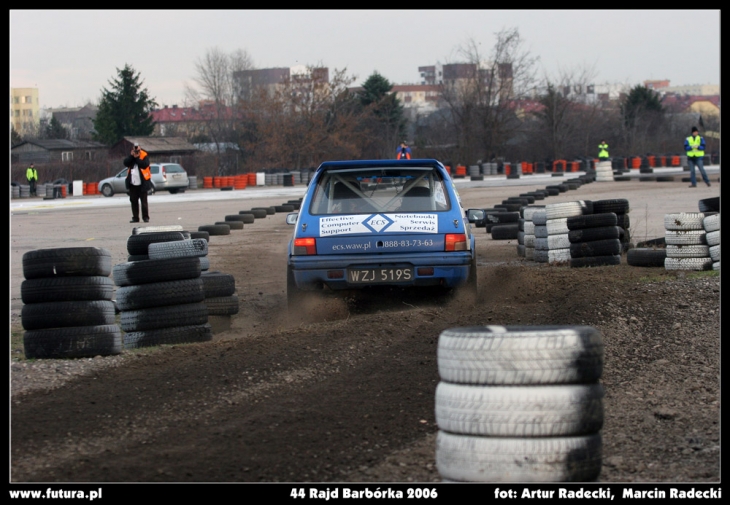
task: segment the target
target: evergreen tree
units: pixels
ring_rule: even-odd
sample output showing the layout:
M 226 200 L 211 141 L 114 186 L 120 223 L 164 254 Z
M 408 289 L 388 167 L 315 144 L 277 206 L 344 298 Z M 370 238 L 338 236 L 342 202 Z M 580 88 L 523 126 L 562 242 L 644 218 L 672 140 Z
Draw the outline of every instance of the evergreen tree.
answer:
M 66 130 L 58 120 L 55 116 L 52 116 L 50 121 L 47 125 L 45 131 L 45 138 L 50 139 L 68 139 L 68 134 Z
M 149 95 L 147 89 L 142 87 L 143 83 L 139 75 L 130 65 L 126 64 L 122 70 L 118 69 L 118 79 L 109 82 L 111 89 L 102 88 L 102 95 L 96 117 L 94 121 L 94 139 L 109 145 L 116 143 L 125 136 L 148 136 L 154 131 L 154 125 L 150 112 L 157 104 Z
M 631 89 L 629 93 L 624 100 L 621 107 L 622 114 L 625 126 L 630 129 L 635 126 L 638 119 L 645 115 L 654 116 L 661 116 L 664 112 L 661 102 L 661 99 L 658 93 L 642 85 L 638 85 Z
M 382 156 L 389 156 L 407 134 L 407 120 L 405 116 L 403 105 L 391 91 L 393 86 L 388 80 L 376 71 L 363 83 L 363 89 L 359 94 L 360 103 L 365 109 L 369 109 L 380 124 L 375 127 L 379 131 L 383 146 Z

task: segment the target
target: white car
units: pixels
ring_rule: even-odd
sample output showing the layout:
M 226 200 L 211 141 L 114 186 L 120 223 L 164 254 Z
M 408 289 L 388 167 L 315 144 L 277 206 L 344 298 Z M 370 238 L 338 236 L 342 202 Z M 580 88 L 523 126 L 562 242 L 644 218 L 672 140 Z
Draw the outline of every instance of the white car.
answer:
M 155 163 L 150 165 L 152 183 L 155 191 L 167 190 L 172 194 L 182 192 L 189 187 L 189 179 L 187 173 L 183 167 L 176 163 Z M 98 191 L 106 197 L 110 197 L 117 193 L 128 193 L 125 184 L 128 169 L 124 168 L 115 176 L 103 179 L 98 184 Z

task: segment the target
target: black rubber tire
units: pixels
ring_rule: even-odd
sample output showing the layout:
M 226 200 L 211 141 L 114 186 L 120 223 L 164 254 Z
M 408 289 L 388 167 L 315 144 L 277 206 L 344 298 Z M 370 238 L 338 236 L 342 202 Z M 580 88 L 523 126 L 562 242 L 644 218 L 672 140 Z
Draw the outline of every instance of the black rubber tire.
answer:
M 619 239 L 608 239 L 606 240 L 599 240 L 588 242 L 584 242 L 575 244 L 571 244 L 570 249 L 571 258 L 580 258 L 592 256 L 599 256 L 620 255 L 622 250 L 621 243 Z
M 233 295 L 235 292 L 235 279 L 233 275 L 215 271 L 217 272 L 208 272 L 200 275 L 200 277 L 203 282 L 203 286 L 205 298 L 221 297 Z
M 658 267 L 664 267 L 664 263 L 666 258 L 666 248 L 661 248 L 635 247 L 627 251 L 627 261 L 628 265 L 635 266 Z
M 293 205 L 289 204 L 284 204 L 280 205 L 274 206 L 274 208 L 277 213 L 282 212 L 291 212 L 295 210 Z
M 657 182 L 671 182 L 675 180 L 675 177 L 673 176 L 657 176 L 656 179 Z
M 627 199 L 606 199 L 602 200 L 594 200 L 593 205 L 594 213 L 597 214 L 606 213 L 625 214 L 629 212 L 629 203 Z
M 526 194 L 527 193 L 523 194 L 520 194 L 519 197 L 522 198 L 526 198 L 529 205 L 534 204 L 534 203 L 536 199 L 534 195 Z
M 75 277 L 55 277 L 24 280 L 21 284 L 21 299 L 24 304 L 51 302 L 72 301 L 112 300 L 114 293 L 114 284 L 111 278 L 102 276 L 79 276 Z
M 621 261 L 621 257 L 619 253 L 618 255 L 590 256 L 575 258 L 571 258 L 570 262 L 570 266 L 574 268 L 579 267 L 589 267 L 614 265 L 620 265 Z
M 497 224 L 518 223 L 520 218 L 520 214 L 517 210 L 512 212 L 485 212 L 485 222 L 488 224 Z
M 240 230 L 244 228 L 244 223 L 241 221 L 225 221 L 223 222 L 217 222 L 214 224 L 219 225 L 226 225 L 228 226 L 230 230 Z
M 617 226 L 618 224 L 618 219 L 615 213 L 596 213 L 585 215 L 568 217 L 566 223 L 569 231 L 590 228 Z
M 78 358 L 121 354 L 122 350 L 122 332 L 116 324 L 110 325 L 101 325 L 55 328 L 26 331 L 23 338 L 25 358 L 30 359 Z
M 116 293 L 116 302 L 120 311 L 135 310 L 154 307 L 202 302 L 205 297 L 203 280 L 199 277 L 197 278 L 120 287 Z
M 127 250 L 130 255 L 144 255 L 148 254 L 148 247 L 150 243 L 177 241 L 180 241 L 185 239 L 184 235 L 180 232 L 176 231 L 154 232 L 135 235 L 130 235 L 127 241 Z
M 547 191 L 548 196 L 554 196 L 559 195 L 560 191 L 557 187 L 553 187 L 549 186 L 544 189 Z
M 149 256 L 145 254 L 146 255 L 128 255 L 127 260 L 127 262 L 131 262 L 149 260 Z
M 264 218 L 268 215 L 265 209 L 261 208 L 254 208 L 249 211 L 254 215 L 254 219 L 259 219 Z
M 665 237 L 657 237 L 659 238 L 650 239 L 637 243 L 636 246 L 638 248 L 666 248 L 666 241 Z
M 192 231 L 194 232 L 190 232 L 190 235 L 191 239 L 203 239 L 209 242 L 209 238 L 210 236 L 209 232 L 205 231 Z
M 243 216 L 239 214 L 235 214 L 237 215 L 227 215 L 223 218 L 226 222 L 233 221 L 239 221 L 244 222 Z
M 205 298 L 203 302 L 207 307 L 209 315 L 233 315 L 239 313 L 239 300 L 236 294 L 226 296 Z
M 492 239 L 497 240 L 517 239 L 519 234 L 518 223 L 506 223 L 504 224 L 497 224 L 492 227 L 491 232 Z
M 254 223 L 255 219 L 256 219 L 252 211 L 240 211 L 239 214 L 240 220 L 245 223 L 250 224 L 250 223 Z
M 617 239 L 621 237 L 623 231 L 617 226 L 608 226 L 604 227 L 594 227 L 568 231 L 568 239 L 571 244 L 576 243 L 607 239 Z
M 157 260 L 148 260 L 118 264 L 113 267 L 113 278 L 116 286 L 126 286 L 196 278 L 200 276 L 201 270 L 200 259 L 195 257 L 185 257 Z
M 165 306 L 121 312 L 121 329 L 126 332 L 151 330 L 176 326 L 186 326 L 206 324 L 208 316 L 208 311 L 207 307 L 203 302 L 197 303 Z
M 276 212 L 275 208 L 272 206 L 268 206 L 270 207 L 255 207 L 251 209 L 254 210 L 261 209 L 265 210 L 267 215 L 274 215 Z
M 111 253 L 107 249 L 92 247 L 76 247 L 70 248 L 39 249 L 24 253 L 22 259 L 24 279 L 32 279 L 54 277 L 81 276 L 108 276 L 111 272 Z
M 711 197 L 713 198 L 700 199 L 698 202 L 699 211 L 702 212 L 714 211 L 715 212 L 720 212 L 720 197 Z
M 204 239 L 185 239 L 187 240 L 159 243 L 153 243 L 148 246 L 149 255 L 150 259 L 166 259 L 182 257 L 200 257 L 208 255 L 208 242 Z
M 206 323 L 205 324 L 182 326 L 176 326 L 144 331 L 129 332 L 124 335 L 124 349 L 130 349 L 162 345 L 171 345 L 187 343 L 205 342 L 212 340 L 212 330 L 210 324 Z
M 42 329 L 81 326 L 110 325 L 115 323 L 115 306 L 112 301 L 104 300 L 96 301 L 72 301 L 39 303 L 23 305 L 21 312 L 22 325 L 25 330 L 37 330 Z
M 222 191 L 231 191 L 235 188 L 232 186 L 226 186 L 219 189 Z
M 209 236 L 220 235 L 229 235 L 231 230 L 230 226 L 225 224 L 223 225 L 205 225 L 199 226 L 198 231 L 204 231 L 209 233 Z

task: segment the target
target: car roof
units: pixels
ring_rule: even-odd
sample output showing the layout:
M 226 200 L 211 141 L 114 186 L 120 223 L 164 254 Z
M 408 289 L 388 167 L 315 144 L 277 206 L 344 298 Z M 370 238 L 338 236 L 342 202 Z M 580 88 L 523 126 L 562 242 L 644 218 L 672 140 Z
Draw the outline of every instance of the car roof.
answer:
M 363 160 L 352 160 L 330 161 L 321 163 L 316 172 L 326 171 L 334 169 L 378 168 L 381 167 L 423 167 L 424 165 L 434 167 L 439 166 L 445 169 L 442 163 L 435 159 L 424 158 L 426 159 L 397 160 L 393 159 Z

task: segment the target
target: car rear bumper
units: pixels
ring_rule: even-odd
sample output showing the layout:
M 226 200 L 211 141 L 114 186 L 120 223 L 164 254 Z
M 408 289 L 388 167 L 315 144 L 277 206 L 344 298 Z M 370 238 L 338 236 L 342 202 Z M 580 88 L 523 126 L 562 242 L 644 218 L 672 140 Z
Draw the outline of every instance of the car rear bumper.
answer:
M 438 285 L 451 288 L 464 284 L 467 280 L 472 261 L 472 251 L 430 253 L 416 256 L 382 255 L 378 256 L 362 255 L 293 256 L 288 257 L 296 285 L 300 289 L 318 289 L 325 285 L 334 290 L 363 288 L 371 285 L 428 286 Z M 413 268 L 413 277 L 407 281 L 393 282 L 352 283 L 348 281 L 348 269 L 379 269 L 381 268 Z M 424 269 L 433 268 L 433 273 L 423 274 Z M 338 272 L 341 277 L 337 278 Z

